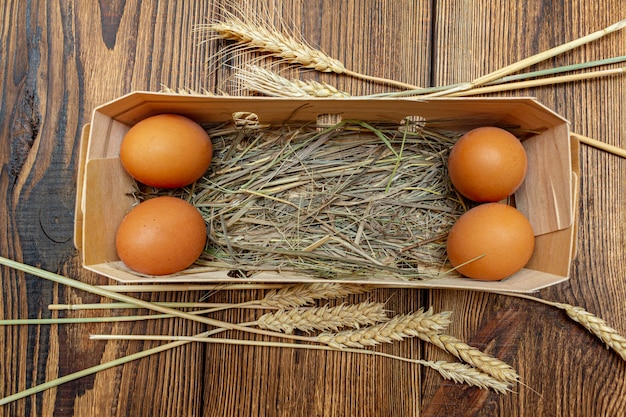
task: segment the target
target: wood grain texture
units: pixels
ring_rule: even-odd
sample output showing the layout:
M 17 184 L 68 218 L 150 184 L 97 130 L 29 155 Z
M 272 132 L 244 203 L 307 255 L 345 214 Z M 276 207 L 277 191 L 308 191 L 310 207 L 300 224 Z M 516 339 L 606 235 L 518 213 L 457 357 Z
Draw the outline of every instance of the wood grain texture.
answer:
M 381 289 L 353 300 L 387 301 L 390 309 L 401 314 L 425 306 L 454 311 L 451 334 L 514 365 L 523 381 L 510 395 L 500 395 L 445 382 L 434 371 L 385 359 L 341 353 L 192 344 L 81 379 L 0 408 L 0 416 L 296 416 L 394 415 L 415 416 L 617 416 L 626 414 L 626 364 L 560 310 L 537 303 L 505 296 L 468 292 Z M 109 282 L 81 268 L 79 255 L 72 243 L 74 201 L 80 134 L 94 107 L 134 90 L 158 91 L 162 86 L 239 93 L 229 66 L 242 61 L 236 56 L 224 56 L 217 64 L 207 65 L 225 42 L 200 43 L 194 25 L 216 17 L 224 2 L 204 0 L 182 1 L 97 0 L 56 2 L 4 0 L 0 5 L 0 30 L 3 42 L 0 54 L 0 196 L 7 204 L 0 214 L 0 255 L 96 284 Z M 540 4 L 523 0 L 416 1 L 408 0 L 249 0 L 240 6 L 260 11 L 276 22 L 285 20 L 311 44 L 320 47 L 352 70 L 420 85 L 437 85 L 467 81 L 508 64 L 625 19 L 623 0 L 559 0 Z M 541 291 L 541 297 L 586 307 L 625 335 L 626 210 L 626 160 L 581 145 L 581 163 L 578 250 L 569 281 Z M 203 329 L 198 325 L 172 319 L 139 323 L 4 327 L 0 329 L 0 397 L 154 345 L 150 343 L 88 341 L 89 333 L 196 334 Z M 626 78 L 622 76 L 505 93 L 501 95 L 533 96 L 569 120 L 574 132 L 626 148 Z M 49 303 L 100 302 L 100 298 L 1 268 L 0 318 L 51 317 Z M 626 33 L 620 32 L 537 65 L 536 69 L 626 54 Z M 339 75 L 308 72 L 302 76 L 328 82 L 355 95 L 384 91 L 388 88 Z M 381 351 L 435 360 L 450 356 L 412 340 L 379 347 Z M 142 294 L 146 300 L 179 301 L 199 299 L 202 293 Z M 244 291 L 213 294 L 212 300 L 247 300 L 261 295 L 257 291 Z M 238 310 L 217 316 L 234 321 L 250 320 L 253 313 Z M 58 315 L 87 316 L 77 312 Z
M 523 312 L 514 329 L 521 336 L 511 359 L 518 370 L 524 383 L 512 397 L 484 397 L 480 406 L 474 406 L 458 415 L 486 416 L 493 415 L 525 416 L 542 415 L 622 415 L 625 411 L 624 363 L 612 352 L 602 348 L 587 331 L 571 321 L 561 312 L 536 303 L 516 300 L 503 300 L 501 296 L 494 296 L 434 291 L 431 297 L 437 307 L 466 313 L 463 317 L 474 316 L 474 321 L 463 320 L 458 330 L 469 340 L 496 319 L 503 309 L 516 309 Z M 603 28 L 624 17 L 617 4 L 600 8 L 582 1 L 553 2 L 540 12 L 529 2 L 492 2 L 489 8 L 481 7 L 482 2 L 459 2 L 453 1 L 438 10 L 435 49 L 442 57 L 433 67 L 436 84 L 457 82 L 484 74 L 528 56 Z M 624 311 L 625 282 L 619 276 L 625 267 L 622 199 L 624 160 L 583 146 L 581 150 L 581 198 L 579 210 L 578 253 L 569 282 L 541 291 L 540 296 L 582 306 L 607 320 L 623 334 L 626 327 Z M 623 77 L 508 93 L 534 96 L 570 121 L 572 131 L 585 131 L 590 136 L 621 147 L 625 146 L 624 105 L 619 97 L 625 94 L 626 82 Z M 537 66 L 541 68 L 587 61 L 602 56 L 615 56 L 626 47 L 626 38 L 622 32 L 572 51 Z M 423 386 L 424 404 L 442 398 L 438 381 L 426 380 Z M 467 68 L 459 76 L 448 68 L 449 62 L 460 62 Z M 432 415 L 457 415 L 438 408 Z M 454 12 L 464 8 L 464 18 L 460 21 Z M 455 394 L 450 394 L 448 402 L 454 403 Z M 502 22 L 497 27 L 486 22 Z

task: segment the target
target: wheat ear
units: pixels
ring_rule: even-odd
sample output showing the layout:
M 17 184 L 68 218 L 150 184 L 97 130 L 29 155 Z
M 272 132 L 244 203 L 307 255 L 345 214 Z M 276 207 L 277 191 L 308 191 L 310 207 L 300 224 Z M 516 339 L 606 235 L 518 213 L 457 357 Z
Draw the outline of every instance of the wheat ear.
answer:
M 236 77 L 241 83 L 245 89 L 274 97 L 298 97 L 343 98 L 351 96 L 347 93 L 339 90 L 333 86 L 312 80 L 287 79 L 275 72 L 257 65 L 246 65 L 244 69 L 237 70 Z
M 620 335 L 618 331 L 607 324 L 605 320 L 589 312 L 583 308 L 565 303 L 554 302 L 525 294 L 496 292 L 498 294 L 517 297 L 534 301 L 564 310 L 569 317 L 580 324 L 601 340 L 610 348 L 616 352 L 622 359 L 626 361 L 626 338 Z
M 267 53 L 280 58 L 291 64 L 296 64 L 323 72 L 334 72 L 340 74 L 345 72 L 345 66 L 338 60 L 317 49 L 312 48 L 303 41 L 278 31 L 270 25 L 252 24 L 232 14 L 222 21 L 197 26 L 195 30 L 203 32 L 215 32 L 218 38 L 235 41 L 241 46 Z
M 257 326 L 264 329 L 284 332 L 289 334 L 296 330 L 307 332 L 314 330 L 325 331 L 336 331 L 340 328 L 347 327 L 358 328 L 388 321 L 384 303 L 364 302 L 356 304 L 343 304 L 333 307 L 326 306 L 313 308 L 299 308 L 288 310 L 282 310 L 262 315 L 256 322 Z
M 581 324 L 605 343 L 610 348 L 620 355 L 623 360 L 626 360 L 626 339 L 618 333 L 615 329 L 611 327 L 602 319 L 585 310 L 581 307 L 573 306 L 568 304 L 558 303 L 555 306 L 564 310 L 571 319 Z
M 510 384 L 495 378 L 489 374 L 483 372 L 478 369 L 466 364 L 453 362 L 439 361 L 420 361 L 421 364 L 439 372 L 444 379 L 452 380 L 457 383 L 462 383 L 485 389 L 491 389 L 500 393 L 506 393 L 510 391 Z
M 471 346 L 452 336 L 434 332 L 431 334 L 423 334 L 422 339 L 440 348 L 480 370 L 503 382 L 510 383 L 519 381 L 519 376 L 515 370 L 508 364 Z
M 255 18 L 240 18 L 231 13 L 224 12 L 225 18 L 220 22 L 198 25 L 194 30 L 198 32 L 217 34 L 213 36 L 207 35 L 206 40 L 221 39 L 235 41 L 239 48 L 243 50 L 250 49 L 256 50 L 281 59 L 286 63 L 299 65 L 306 68 L 311 68 L 321 72 L 333 72 L 376 83 L 390 85 L 404 89 L 416 89 L 420 87 L 410 84 L 401 82 L 391 79 L 371 76 L 347 69 L 342 62 L 317 49 L 310 46 L 303 39 L 299 39 L 278 30 L 268 22 L 249 23 Z
M 275 289 L 268 292 L 263 299 L 259 300 L 258 304 L 265 306 L 269 306 L 284 309 L 299 307 L 312 304 L 317 300 L 324 299 L 329 300 L 334 299 L 343 298 L 349 295 L 365 293 L 372 289 L 365 285 L 336 283 L 314 283 L 312 284 L 300 284 L 290 285 L 280 289 Z
M 435 314 L 432 307 L 426 311 L 422 308 L 416 312 L 404 315 L 397 315 L 393 317 L 388 321 L 384 323 L 355 330 L 348 330 L 335 333 L 322 333 L 317 336 L 317 340 L 330 346 L 337 349 L 352 348 L 363 348 L 367 346 L 373 346 L 383 343 L 390 343 L 407 338 L 419 336 L 425 334 L 437 333 L 447 328 L 450 323 L 450 319 L 451 312 L 443 312 Z
M 510 392 L 510 385 L 494 378 L 466 364 L 441 361 L 431 361 L 408 358 L 387 353 L 363 349 L 343 348 L 340 352 L 372 355 L 428 367 L 436 371 L 445 379 L 485 389 L 491 389 L 499 393 L 505 393 Z M 279 342 L 207 337 L 207 333 L 194 336 L 150 335 L 115 335 L 93 334 L 89 336 L 90 340 L 136 340 L 167 341 L 171 342 L 163 346 L 163 350 L 189 342 L 212 343 L 246 346 L 256 346 L 313 350 L 336 351 L 336 349 L 325 345 L 319 345 L 299 344 Z M 215 329 L 212 333 L 218 332 L 224 329 Z

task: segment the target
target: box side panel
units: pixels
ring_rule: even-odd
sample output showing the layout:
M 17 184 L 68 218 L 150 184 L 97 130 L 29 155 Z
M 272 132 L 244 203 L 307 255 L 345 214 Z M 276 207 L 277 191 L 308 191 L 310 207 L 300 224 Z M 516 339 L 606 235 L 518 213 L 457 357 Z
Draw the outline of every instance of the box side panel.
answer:
M 523 141 L 528 158 L 528 169 L 525 181 L 515 195 L 515 201 L 517 208 L 527 216 L 532 224 L 535 236 L 570 227 L 573 221 L 572 210 L 572 188 L 571 179 L 572 167 L 568 128 L 565 123 L 551 128 L 540 134 Z
M 83 202 L 83 197 L 85 185 L 84 182 L 88 143 L 90 132 L 90 124 L 86 124 L 83 128 L 81 134 L 77 174 L 77 180 L 75 202 L 74 227 L 74 233 L 73 237 L 74 243 L 74 247 L 79 250 L 82 250 L 82 245 L 83 215 L 84 211 Z
M 119 156 L 119 152 L 121 141 L 125 134 L 130 128 L 130 126 L 98 112 L 94 112 L 92 120 L 91 129 L 87 154 L 87 160 L 105 158 L 115 158 Z
M 535 270 L 547 273 L 568 277 L 569 275 L 571 263 L 576 254 L 576 241 L 578 225 L 576 219 L 576 213 L 578 205 L 578 176 L 576 173 L 578 169 L 571 173 L 572 179 L 571 183 L 572 193 L 572 223 L 569 227 L 549 233 L 537 236 L 535 240 L 535 249 L 532 257 L 526 267 Z
M 115 237 L 117 229 L 122 219 L 132 206 L 134 200 L 129 195 L 134 189 L 132 178 L 125 173 L 118 158 L 110 159 L 95 159 L 87 162 L 86 169 L 84 200 L 83 233 L 82 241 L 83 247 L 83 263 L 87 265 L 118 260 L 115 247 Z
M 535 237 L 535 249 L 529 263 L 525 266 L 530 269 L 565 277 L 569 276 L 570 264 L 571 264 L 573 248 L 573 239 L 576 227 L 574 223 L 567 228 L 541 235 Z

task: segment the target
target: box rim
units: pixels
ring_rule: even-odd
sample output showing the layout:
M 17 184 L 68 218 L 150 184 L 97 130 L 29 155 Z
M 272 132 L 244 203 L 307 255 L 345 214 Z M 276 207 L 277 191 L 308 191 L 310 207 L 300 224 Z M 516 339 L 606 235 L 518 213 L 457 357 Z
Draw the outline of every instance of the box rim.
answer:
M 543 111 L 558 119 L 569 126 L 570 122 L 565 118 L 539 101 L 536 97 L 529 96 L 509 97 L 430 97 L 426 98 L 414 97 L 378 97 L 354 96 L 342 98 L 300 97 L 276 97 L 254 96 L 223 96 L 203 94 L 185 94 L 183 95 L 175 93 L 158 92 L 143 90 L 135 90 L 95 107 L 92 114 L 98 112 L 102 113 L 102 111 L 107 109 L 111 106 L 130 99 L 135 96 L 169 97 L 186 100 L 198 99 L 207 100 L 222 100 L 247 102 L 274 102 L 278 101 L 300 103 L 304 104 L 313 101 L 319 103 L 356 102 L 387 101 L 418 102 L 428 103 L 429 102 L 466 102 L 470 101 L 483 102 L 527 102 L 537 106 Z

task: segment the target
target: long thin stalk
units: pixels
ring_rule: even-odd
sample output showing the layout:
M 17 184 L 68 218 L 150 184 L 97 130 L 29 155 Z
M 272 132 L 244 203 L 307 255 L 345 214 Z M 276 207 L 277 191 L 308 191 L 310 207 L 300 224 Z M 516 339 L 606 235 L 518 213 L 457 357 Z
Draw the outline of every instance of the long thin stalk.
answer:
M 154 304 L 174 308 L 210 308 L 221 309 L 213 311 L 219 311 L 223 309 L 239 308 L 262 309 L 271 309 L 271 307 L 262 306 L 252 304 L 255 302 L 235 303 L 214 303 L 192 302 L 154 302 Z M 114 303 L 97 303 L 75 304 L 52 304 L 48 305 L 48 310 L 69 310 L 73 311 L 82 310 L 104 310 L 119 309 L 135 309 L 137 308 L 136 304 L 116 302 Z
M 0 326 L 23 325 L 39 325 L 62 324 L 90 323 L 113 322 L 124 322 L 167 318 L 173 316 L 162 314 L 156 314 L 154 315 L 130 316 L 118 316 L 96 317 L 64 318 L 42 318 L 20 319 L 8 319 L 0 320 Z
M 93 340 L 107 341 L 112 340 L 118 341 L 122 340 L 137 341 L 158 341 L 181 342 L 195 342 L 215 344 L 217 343 L 222 344 L 269 347 L 285 347 L 299 349 L 306 349 L 332 351 L 336 351 L 371 354 L 374 355 L 379 355 L 411 363 L 421 363 L 420 360 L 386 354 L 376 351 L 372 351 L 364 349 L 348 348 L 333 348 L 326 345 L 304 344 L 267 341 L 259 341 L 239 339 L 215 338 L 197 335 L 193 336 L 152 335 L 147 335 L 91 334 L 88 339 Z
M 483 388 L 489 388 L 501 393 L 510 392 L 509 383 L 500 381 L 483 372 L 464 364 L 457 364 L 440 361 L 436 362 L 419 359 L 414 359 L 373 350 L 350 348 L 344 348 L 338 349 L 323 345 L 276 342 L 204 337 L 192 336 L 133 335 L 91 335 L 89 339 L 96 340 L 150 340 L 155 341 L 172 340 L 176 342 L 190 342 L 215 343 L 245 346 L 253 346 L 287 348 L 344 352 L 376 356 L 424 366 L 437 370 L 443 378 L 465 383 Z M 466 371 L 472 372 L 466 375 Z
M 568 65 L 551 68 L 524 73 L 506 76 L 485 84 L 486 86 L 491 85 L 525 80 L 531 78 L 535 78 L 567 72 L 575 71 L 613 64 L 626 62 L 626 55 L 603 59 Z
M 38 393 L 81 378 L 108 369 L 139 359 L 190 343 L 187 341 L 176 341 L 139 352 L 111 361 L 88 368 L 38 385 L 6 397 L 0 400 L 0 406 L 8 404 L 12 402 Z M 206 337 L 211 335 L 215 330 L 197 334 L 198 337 Z M 223 329 L 216 329 L 221 331 Z
M 97 317 L 43 318 L 21 319 L 10 319 L 0 320 L 0 326 L 17 325 L 36 325 L 59 324 L 91 323 L 104 322 L 123 322 L 149 320 L 172 318 L 176 316 L 170 314 L 153 314 L 149 315 L 115 316 Z M 60 304 L 58 305 L 49 305 L 49 309 L 54 310 L 61 310 L 65 309 L 74 310 L 101 309 L 118 309 L 122 308 L 129 309 L 138 308 L 134 305 L 129 303 L 103 303 L 101 304 L 67 305 Z M 269 310 L 276 309 L 276 307 L 266 306 L 247 305 L 247 303 L 242 303 L 238 304 L 218 304 L 213 308 L 191 311 L 187 313 L 197 315 L 208 314 L 232 308 L 255 308 Z M 209 305 L 212 303 L 174 303 L 154 303 L 170 307 L 187 307 L 194 304 L 205 304 Z
M 444 91 L 430 94 L 429 97 L 438 96 L 442 96 L 468 90 L 485 84 L 511 74 L 558 55 L 601 38 L 626 27 L 626 18 L 618 22 L 603 29 L 569 42 L 563 44 L 501 68 L 471 81 Z
M 445 95 L 448 97 L 467 97 L 467 96 L 522 89 L 547 85 L 554 85 L 568 82 L 585 80 L 622 74 L 626 73 L 626 68 L 617 68 L 570 75 L 545 78 L 503 84 L 499 84 L 490 86 L 455 92 Z
M 626 149 L 625 149 L 605 143 L 598 140 L 594 139 L 575 133 L 571 132 L 569 135 L 576 139 L 580 142 L 585 144 L 621 157 L 626 159 Z
M 612 64 L 626 62 L 626 55 L 605 59 L 557 67 L 506 76 L 490 82 L 486 83 L 485 86 L 493 86 L 511 82 L 515 82 L 552 75 L 558 74 Z M 411 90 L 407 90 L 396 92 L 381 93 L 363 96 L 363 98 L 375 98 L 402 97 L 417 96 L 429 93 L 433 93 L 461 86 L 462 83 L 448 85 L 422 88 Z
M 393 86 L 404 89 L 411 89 L 409 90 L 419 89 L 420 87 L 415 85 L 394 80 L 385 78 L 368 75 L 360 73 L 345 68 L 343 74 L 355 78 L 379 84 L 385 84 Z
M 0 264 L 46 279 L 50 281 L 122 302 L 133 304 L 139 307 L 144 308 L 163 313 L 217 327 L 222 327 L 227 329 L 247 332 L 276 337 L 282 337 L 296 340 L 307 341 L 311 341 L 312 338 L 293 335 L 288 335 L 280 333 L 253 328 L 246 328 L 239 325 L 202 316 L 196 315 L 159 305 L 122 294 L 117 293 L 54 273 L 32 266 L 23 264 L 0 256 Z

